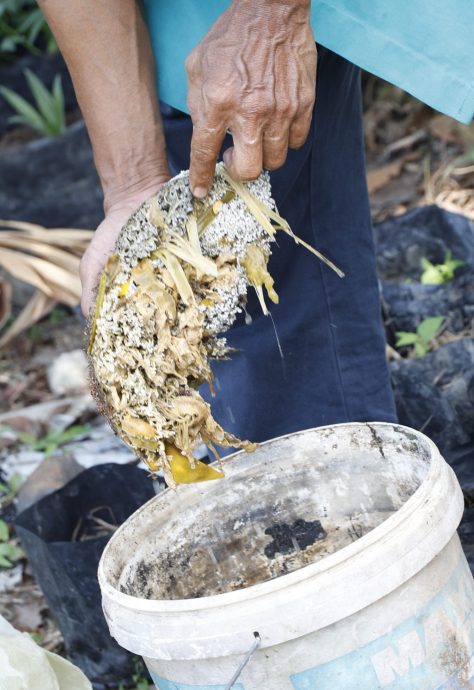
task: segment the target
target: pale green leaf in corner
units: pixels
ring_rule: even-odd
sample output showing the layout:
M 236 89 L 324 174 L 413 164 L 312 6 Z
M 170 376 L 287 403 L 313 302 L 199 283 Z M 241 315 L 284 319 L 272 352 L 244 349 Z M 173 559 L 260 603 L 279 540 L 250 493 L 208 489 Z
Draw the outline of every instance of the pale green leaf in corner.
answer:
M 439 332 L 444 321 L 444 316 L 436 316 L 434 317 L 430 317 L 421 322 L 418 327 L 417 332 L 420 337 L 423 341 L 428 342 L 434 338 Z
M 7 523 L 3 520 L 0 519 L 0 542 L 4 542 L 8 540 L 9 536 L 9 531 Z
M 413 345 L 417 342 L 418 338 L 417 333 L 405 332 L 397 332 L 396 334 L 397 336 L 396 347 L 401 347 L 406 346 Z

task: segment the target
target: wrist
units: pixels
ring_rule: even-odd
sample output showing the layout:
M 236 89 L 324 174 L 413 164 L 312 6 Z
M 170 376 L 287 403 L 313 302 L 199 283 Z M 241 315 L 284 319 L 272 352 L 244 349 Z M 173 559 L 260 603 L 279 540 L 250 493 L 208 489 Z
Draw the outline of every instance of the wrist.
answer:
M 171 176 L 167 162 L 166 157 L 159 156 L 138 162 L 132 166 L 125 164 L 117 175 L 112 170 L 109 174 L 101 175 L 101 180 L 104 193 L 104 210 L 106 214 L 124 207 L 134 209 L 158 190 Z
M 284 27 L 293 27 L 297 25 L 309 24 L 310 20 L 310 14 L 311 0 L 233 0 L 230 11 L 240 18 L 241 21 L 250 22 L 264 23 L 266 27 L 266 31 L 271 35 L 279 31 Z
M 309 12 L 311 5 L 311 0 L 258 0 L 257 2 L 254 0 L 232 0 L 232 6 L 247 6 L 253 15 L 258 14 L 259 10 L 268 8 L 277 9 L 287 9 L 294 10 L 299 8 Z

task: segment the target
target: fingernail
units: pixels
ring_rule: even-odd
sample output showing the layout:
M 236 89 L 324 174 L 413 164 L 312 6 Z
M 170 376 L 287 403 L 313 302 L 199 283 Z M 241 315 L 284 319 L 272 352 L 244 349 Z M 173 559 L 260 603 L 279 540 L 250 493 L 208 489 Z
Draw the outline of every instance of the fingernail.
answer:
M 197 198 L 201 199 L 205 197 L 207 194 L 207 189 L 206 189 L 202 187 L 195 187 L 193 190 L 193 195 Z

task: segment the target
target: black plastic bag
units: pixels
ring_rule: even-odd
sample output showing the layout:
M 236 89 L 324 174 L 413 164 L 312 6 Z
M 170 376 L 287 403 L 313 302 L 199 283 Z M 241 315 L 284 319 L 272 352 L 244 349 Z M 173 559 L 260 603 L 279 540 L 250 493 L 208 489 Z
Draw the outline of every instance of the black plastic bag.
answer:
M 127 683 L 134 671 L 134 660 L 131 654 L 119 646 L 110 635 L 102 610 L 100 589 L 97 578 L 97 568 L 103 549 L 112 535 L 112 531 L 102 536 L 94 536 L 94 529 L 104 529 L 104 523 L 119 525 L 144 503 L 155 495 L 152 481 L 145 472 L 134 467 L 115 464 L 104 464 L 85 470 L 61 489 L 43 498 L 18 516 L 16 522 L 16 529 L 47 602 L 57 621 L 64 638 L 67 656 L 84 672 L 97 690 L 114 687 L 121 682 Z
M 401 216 L 395 217 L 374 226 L 378 274 L 384 283 L 395 282 L 402 283 L 408 279 L 418 281 L 422 271 L 420 264 L 421 258 L 425 257 L 434 263 L 442 263 L 449 250 L 454 258 L 463 259 L 465 265 L 456 271 L 456 276 L 471 272 L 474 268 L 474 223 L 465 216 L 447 211 L 434 205 L 415 209 Z
M 400 423 L 422 431 L 436 443 L 445 457 L 449 460 L 450 454 L 474 441 L 474 340 L 466 338 L 448 343 L 424 356 L 414 359 L 395 360 L 390 363 L 390 369 L 399 419 Z M 469 470 L 474 481 L 474 464 Z
M 76 122 L 59 136 L 39 139 L 20 146 L 3 150 L 0 159 L 0 217 L 43 224 L 48 227 L 76 227 L 95 228 L 103 217 L 103 196 L 97 174 L 95 170 L 90 142 L 83 122 Z
M 474 224 L 467 217 L 430 205 L 375 225 L 375 236 L 378 272 L 381 279 L 388 340 L 394 344 L 396 331 L 414 331 L 422 320 L 431 316 L 443 316 L 448 332 L 465 336 L 444 345 L 422 357 L 392 361 L 390 367 L 398 414 L 400 423 L 421 431 L 432 438 L 454 470 L 463 490 L 467 506 L 459 530 L 464 550 L 474 573 L 474 341 L 469 333 L 474 317 Z M 454 279 L 440 285 L 426 285 L 420 283 L 422 256 L 434 263 L 442 263 L 449 251 L 455 259 L 463 259 L 464 265 L 456 270 Z

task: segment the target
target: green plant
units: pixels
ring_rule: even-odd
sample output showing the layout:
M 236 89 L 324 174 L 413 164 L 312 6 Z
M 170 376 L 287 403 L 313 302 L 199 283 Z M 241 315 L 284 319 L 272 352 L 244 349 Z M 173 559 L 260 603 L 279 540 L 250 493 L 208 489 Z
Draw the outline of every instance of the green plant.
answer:
M 420 262 L 423 272 L 420 279 L 421 283 L 426 284 L 439 285 L 451 281 L 454 277 L 455 271 L 458 267 L 462 266 L 466 263 L 461 260 L 452 258 L 452 253 L 449 249 L 445 255 L 443 263 L 439 264 L 434 264 L 425 257 L 422 257 Z
M 38 324 L 33 324 L 28 330 L 28 336 L 32 343 L 37 344 L 41 343 L 43 340 L 43 334 L 41 326 Z
M 0 520 L 0 568 L 11 568 L 18 561 L 24 557 L 23 551 L 18 547 L 15 540 L 11 538 L 9 527 L 5 521 Z
M 136 690 L 148 690 L 149 686 L 149 682 L 145 677 L 146 670 L 143 662 L 140 658 L 136 657 L 134 660 L 135 672 L 132 676 L 132 679 L 136 686 Z
M 415 356 L 424 356 L 431 348 L 432 341 L 441 330 L 444 320 L 444 316 L 436 316 L 424 319 L 417 328 L 416 332 L 406 332 L 402 331 L 396 333 L 397 338 L 396 345 L 397 348 L 409 346 L 414 346 Z
M 42 646 L 44 639 L 44 633 L 40 631 L 34 631 L 36 632 L 32 632 L 28 633 L 31 638 L 40 646 Z
M 50 455 L 60 447 L 80 436 L 89 432 L 90 428 L 84 425 L 74 425 L 63 431 L 51 431 L 45 434 L 43 437 L 37 438 L 34 435 L 27 432 L 22 432 L 18 434 L 18 438 L 29 446 L 32 450 L 43 451 L 46 456 Z
M 17 494 L 23 482 L 23 479 L 21 475 L 15 472 L 11 477 L 6 484 L 0 481 L 0 508 L 4 508 L 11 503 Z
M 131 679 L 135 686 L 134 690 L 149 690 L 149 683 L 144 674 L 146 673 L 144 665 L 141 659 L 137 658 L 134 658 L 134 663 L 135 671 Z M 120 683 L 117 690 L 125 690 L 125 683 Z
M 19 48 L 38 55 L 42 52 L 41 47 L 45 48 L 48 53 L 57 52 L 58 48 L 55 40 L 46 22 L 42 12 L 34 0 L 0 0 L 0 54 L 2 63 L 12 58 Z
M 57 324 L 61 322 L 66 318 L 67 318 L 69 314 L 68 310 L 67 310 L 62 307 L 58 306 L 53 308 L 49 316 L 49 321 L 53 324 Z
M 55 76 L 51 91 L 49 91 L 34 73 L 26 68 L 24 74 L 35 102 L 36 108 L 24 98 L 9 88 L 0 86 L 0 93 L 10 106 L 15 110 L 17 114 L 9 118 L 9 122 L 29 126 L 44 136 L 57 136 L 65 130 L 65 104 L 60 74 Z

